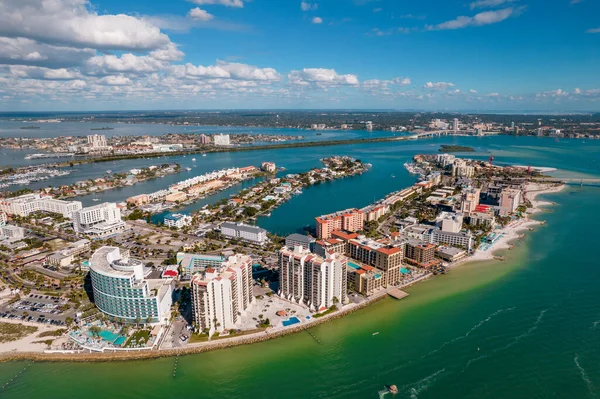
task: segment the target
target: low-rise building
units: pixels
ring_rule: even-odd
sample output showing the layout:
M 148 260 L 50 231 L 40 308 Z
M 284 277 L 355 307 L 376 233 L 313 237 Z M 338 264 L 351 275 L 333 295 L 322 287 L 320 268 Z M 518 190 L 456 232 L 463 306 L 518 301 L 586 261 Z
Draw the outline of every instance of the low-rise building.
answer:
M 266 172 L 270 173 L 274 173 L 277 171 L 276 166 L 276 164 L 272 162 L 263 162 L 261 165 L 261 169 Z
M 221 224 L 220 228 L 221 230 L 221 234 L 226 237 L 232 239 L 241 239 L 241 240 L 260 245 L 264 245 L 267 240 L 267 231 L 264 229 L 259 227 L 247 225 L 242 223 L 236 223 L 226 222 Z
M 447 246 L 441 246 L 436 249 L 436 256 L 446 261 L 450 262 L 454 262 L 459 260 L 463 258 L 467 255 L 466 251 L 459 248 Z
M 18 226 L 10 225 L 3 225 L 5 226 L 0 226 L 0 228 L 1 238 L 5 238 L 9 240 L 16 240 L 23 239 L 25 235 L 25 230 L 22 228 Z
M 186 200 L 188 195 L 184 192 L 178 191 L 174 191 L 165 196 L 165 201 L 168 202 L 181 202 Z
M 382 271 L 374 267 L 362 264 L 362 263 L 354 261 L 348 261 L 347 267 L 348 273 L 348 288 L 359 293 L 364 296 L 369 296 L 378 292 L 385 288 L 385 280 Z
M 189 277 L 197 273 L 205 271 L 206 268 L 211 267 L 215 268 L 220 266 L 225 260 L 224 256 L 218 255 L 196 254 L 191 253 L 178 252 L 176 257 L 177 263 L 181 269 L 184 276 Z
M 150 197 L 148 194 L 141 194 L 139 195 L 138 195 L 127 198 L 126 202 L 129 204 L 136 206 L 139 206 L 147 204 L 151 202 Z
M 180 229 L 191 224 L 192 222 L 192 217 L 188 215 L 181 213 L 172 213 L 164 216 L 164 225 L 167 227 L 173 227 L 177 229 Z
M 444 244 L 461 247 L 465 249 L 471 251 L 473 244 L 473 237 L 470 233 L 466 232 L 445 232 L 438 229 L 433 229 L 432 239 L 432 243 L 437 244 Z
M 304 248 L 309 250 L 313 250 L 314 242 L 315 244 L 315 239 L 311 236 L 294 233 L 295 234 L 288 235 L 285 240 L 285 246 L 289 248 L 293 248 L 297 246 L 300 246 Z
M 49 265 L 60 267 L 66 267 L 71 265 L 74 261 L 76 256 L 83 254 L 89 251 L 91 246 L 90 241 L 86 239 L 83 239 L 70 244 L 68 247 L 54 253 L 49 256 L 46 261 Z

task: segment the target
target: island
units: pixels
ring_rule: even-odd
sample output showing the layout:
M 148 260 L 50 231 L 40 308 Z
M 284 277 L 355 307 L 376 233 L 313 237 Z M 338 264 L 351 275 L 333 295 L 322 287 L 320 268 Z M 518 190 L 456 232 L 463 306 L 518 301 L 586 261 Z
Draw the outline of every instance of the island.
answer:
M 450 153 L 469 152 L 475 152 L 475 151 L 472 147 L 456 145 L 448 145 L 444 144 L 442 145 L 441 145 L 438 151 L 444 153 Z

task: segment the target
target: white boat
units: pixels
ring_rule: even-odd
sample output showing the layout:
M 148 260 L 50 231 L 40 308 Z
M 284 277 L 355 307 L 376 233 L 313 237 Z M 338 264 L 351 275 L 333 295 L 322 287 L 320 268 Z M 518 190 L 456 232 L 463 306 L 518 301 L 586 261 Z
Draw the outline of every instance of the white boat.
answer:
M 204 157 L 206 157 L 206 154 L 204 153 L 201 155 Z
M 379 332 L 374 332 L 372 335 L 374 336 L 379 334 Z
M 184 168 L 188 171 L 189 171 L 193 170 L 189 167 Z
M 195 162 L 196 160 L 196 158 L 192 158 L 192 161 Z

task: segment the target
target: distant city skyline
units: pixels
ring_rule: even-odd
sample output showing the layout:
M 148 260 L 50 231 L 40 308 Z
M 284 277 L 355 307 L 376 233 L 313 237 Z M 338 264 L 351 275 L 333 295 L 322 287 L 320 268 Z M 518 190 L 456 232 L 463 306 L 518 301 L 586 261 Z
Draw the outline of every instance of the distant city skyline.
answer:
M 50 3 L 39 0 L 5 0 L 0 3 L 0 110 L 9 112 L 192 109 L 362 109 L 506 112 L 553 112 L 600 111 L 600 82 L 596 74 L 600 63 L 600 5 L 591 0 L 447 0 L 424 0 L 412 5 L 392 0 L 317 0 L 313 1 L 219 0 L 177 0 L 173 2 L 146 2 L 138 0 L 58 0 Z

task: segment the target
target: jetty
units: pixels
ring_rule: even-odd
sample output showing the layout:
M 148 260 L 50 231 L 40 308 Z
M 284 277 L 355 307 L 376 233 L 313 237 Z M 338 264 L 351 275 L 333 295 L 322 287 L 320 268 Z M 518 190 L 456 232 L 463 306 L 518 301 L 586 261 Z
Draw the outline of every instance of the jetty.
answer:
M 399 300 L 409 296 L 409 294 L 397 288 L 392 288 L 386 293 L 392 297 Z

